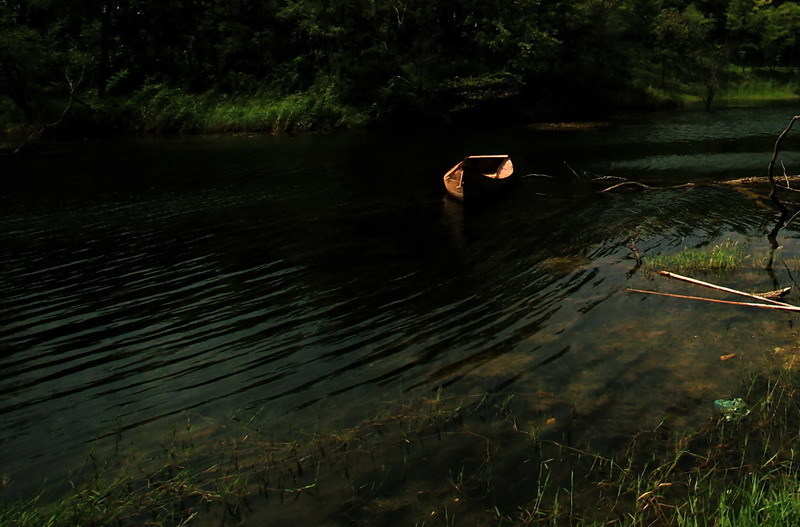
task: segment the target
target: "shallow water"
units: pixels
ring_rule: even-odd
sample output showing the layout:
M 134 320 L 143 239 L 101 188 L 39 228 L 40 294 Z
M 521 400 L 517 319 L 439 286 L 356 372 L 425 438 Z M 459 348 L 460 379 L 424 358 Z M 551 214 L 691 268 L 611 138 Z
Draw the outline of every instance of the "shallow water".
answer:
M 783 364 L 797 351 L 796 315 L 632 294 L 627 287 L 706 295 L 692 286 L 649 277 L 634 269 L 630 240 L 644 257 L 734 239 L 754 256 L 745 270 L 706 279 L 747 291 L 790 286 L 800 272 L 796 229 L 785 230 L 773 272 L 763 269 L 770 247 L 766 237 L 777 217 L 760 188 L 752 192 L 710 182 L 764 174 L 776 138 L 796 111 L 787 107 L 662 114 L 562 131 L 527 128 L 392 133 L 357 131 L 322 136 L 157 138 L 48 144 L 34 154 L 0 159 L 3 174 L 0 201 L 0 470 L 21 493 L 77 467 L 93 440 L 119 433 L 144 444 L 186 422 L 187 415 L 222 420 L 234 414 L 252 415 L 277 436 L 293 430 L 350 425 L 397 402 L 441 392 L 455 400 L 492 392 L 518 394 L 524 418 L 535 425 L 553 417 L 571 421 L 571 442 L 611 450 L 630 434 L 668 419 L 676 428 L 696 426 L 712 416 L 711 400 L 733 396 L 750 370 Z M 465 154 L 509 153 L 523 178 L 514 193 L 495 203 L 466 207 L 445 197 L 440 176 Z M 658 186 L 694 182 L 701 186 L 603 196 L 573 177 L 573 170 L 627 177 Z M 800 165 L 790 141 L 784 159 L 788 167 Z M 736 358 L 720 362 L 719 355 L 733 352 Z

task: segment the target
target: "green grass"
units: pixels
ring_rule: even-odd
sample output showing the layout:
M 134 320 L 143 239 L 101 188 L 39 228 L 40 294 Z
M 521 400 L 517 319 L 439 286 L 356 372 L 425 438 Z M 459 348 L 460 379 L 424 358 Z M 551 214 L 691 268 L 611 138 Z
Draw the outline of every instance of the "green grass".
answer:
M 721 85 L 718 98 L 727 101 L 762 101 L 795 99 L 800 97 L 800 77 L 794 69 L 779 69 L 771 70 L 760 68 L 744 68 L 728 67 L 725 72 L 726 81 Z
M 192 94 L 181 90 L 158 84 L 147 86 L 125 107 L 133 126 L 148 131 L 191 133 L 276 133 L 315 130 L 327 130 L 339 127 L 362 124 L 364 119 L 358 112 L 340 103 L 337 95 L 331 86 L 315 88 L 307 92 L 283 96 L 266 92 L 249 95 L 232 96 L 218 93 Z
M 661 270 L 665 270 L 678 273 L 687 273 L 699 271 L 728 271 L 738 269 L 748 257 L 744 250 L 738 242 L 727 240 L 716 245 L 693 248 L 684 248 L 679 252 L 671 254 L 659 254 L 651 257 L 647 255 L 644 259 L 646 272 L 655 272 Z
M 340 96 L 332 86 L 316 86 L 305 92 L 286 95 L 266 90 L 253 93 L 233 94 L 212 92 L 194 93 L 160 83 L 150 83 L 132 94 L 99 98 L 90 94 L 81 100 L 81 104 L 72 104 L 63 121 L 56 128 L 37 124 L 23 124 L 23 119 L 5 97 L 0 96 L 0 141 L 7 141 L 8 145 L 0 144 L 0 148 L 13 150 L 34 132 L 47 129 L 49 133 L 104 133 L 111 131 L 126 133 L 279 133 L 309 131 L 328 131 L 338 128 L 358 126 L 366 123 L 366 115 L 340 101 Z M 61 115 L 67 101 L 62 101 L 60 106 L 55 101 L 49 115 Z M 43 121 L 54 122 L 54 116 Z
M 780 527 L 800 525 L 800 483 L 794 474 L 775 481 L 771 480 L 769 476 L 752 474 L 743 478 L 739 484 L 716 496 L 717 510 L 717 518 L 716 525 L 720 527 Z M 681 526 L 691 527 L 707 525 L 700 515 L 694 514 L 678 522 Z
M 719 78 L 719 84 L 711 106 L 747 105 L 773 101 L 786 101 L 800 99 L 800 75 L 793 69 L 746 68 L 730 65 L 723 69 Z M 673 78 L 661 78 L 658 69 L 643 67 L 633 71 L 633 86 L 643 93 L 651 105 L 672 105 L 682 107 L 693 107 L 703 104 L 704 85 L 698 83 L 682 82 Z

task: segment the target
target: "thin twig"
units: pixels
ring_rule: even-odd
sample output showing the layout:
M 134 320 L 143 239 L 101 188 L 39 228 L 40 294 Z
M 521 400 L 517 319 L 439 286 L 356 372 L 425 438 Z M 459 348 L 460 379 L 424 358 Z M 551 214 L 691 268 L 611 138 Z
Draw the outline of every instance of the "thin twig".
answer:
M 583 178 L 565 161 L 564 164 L 572 173 L 576 178 L 581 179 Z
M 781 164 L 783 172 L 784 179 L 786 183 L 786 188 L 791 188 L 789 180 L 789 177 L 787 173 L 786 167 L 783 161 L 784 160 L 781 160 Z
M 790 223 L 799 215 L 800 215 L 800 210 L 799 210 L 789 218 L 784 224 L 781 228 L 782 229 L 784 229 L 789 226 Z
M 69 95 L 67 104 L 56 121 L 42 125 L 39 129 L 31 133 L 27 139 L 15 149 L 14 153 L 17 154 L 26 145 L 43 133 L 47 128 L 51 128 L 57 126 L 63 121 L 71 107 L 75 97 L 74 95 L 77 88 L 82 82 L 85 74 L 85 65 L 81 72 L 79 79 L 75 82 L 73 82 L 69 75 L 69 70 L 65 70 L 65 75 L 69 89 Z

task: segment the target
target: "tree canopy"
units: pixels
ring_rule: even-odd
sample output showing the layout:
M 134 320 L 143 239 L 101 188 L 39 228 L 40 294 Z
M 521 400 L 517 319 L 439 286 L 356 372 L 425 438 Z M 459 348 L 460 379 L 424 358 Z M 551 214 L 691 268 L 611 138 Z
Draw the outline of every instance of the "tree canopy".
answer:
M 301 93 L 328 93 L 341 104 L 364 111 L 372 122 L 488 115 L 499 110 L 532 118 L 654 102 L 651 94 L 678 84 L 711 102 L 725 66 L 800 69 L 800 5 L 788 0 L 529 0 L 484 1 L 468 0 L 265 0 L 0 0 L 1 113 L 22 121 L 39 122 L 50 120 L 67 97 L 74 97 L 88 115 L 104 116 L 167 87 L 185 94 L 214 94 L 230 98 L 252 96 L 279 98 Z

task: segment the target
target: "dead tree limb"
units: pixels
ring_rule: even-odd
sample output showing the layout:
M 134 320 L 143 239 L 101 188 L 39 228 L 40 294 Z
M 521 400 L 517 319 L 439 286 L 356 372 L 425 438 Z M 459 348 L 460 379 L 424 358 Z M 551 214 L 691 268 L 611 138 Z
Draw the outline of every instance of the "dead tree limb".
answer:
M 786 127 L 777 139 L 774 145 L 773 153 L 767 168 L 767 175 L 770 186 L 770 190 L 769 199 L 773 202 L 780 212 L 780 217 L 775 227 L 768 236 L 772 243 L 776 244 L 777 233 L 785 226 L 788 215 L 788 211 L 784 204 L 777 198 L 777 187 L 774 179 L 773 172 L 774 166 L 780 150 L 780 144 L 790 131 L 797 120 L 800 119 L 800 115 L 794 115 Z

